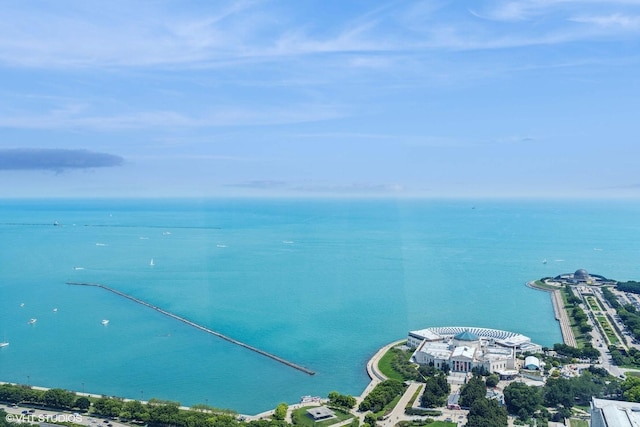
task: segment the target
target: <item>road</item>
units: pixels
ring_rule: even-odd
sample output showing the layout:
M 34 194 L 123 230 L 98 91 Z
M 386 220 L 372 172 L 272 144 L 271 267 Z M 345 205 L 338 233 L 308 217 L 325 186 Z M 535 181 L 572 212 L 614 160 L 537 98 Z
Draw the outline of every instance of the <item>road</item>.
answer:
M 41 422 L 70 422 L 87 426 L 100 427 L 109 425 L 113 427 L 130 427 L 130 426 L 113 420 L 109 420 L 88 416 L 84 414 L 60 411 L 21 407 L 4 406 L 3 408 L 7 413 L 7 420 L 14 422 L 26 422 L 32 424 L 38 424 Z M 27 414 L 22 413 L 26 410 Z

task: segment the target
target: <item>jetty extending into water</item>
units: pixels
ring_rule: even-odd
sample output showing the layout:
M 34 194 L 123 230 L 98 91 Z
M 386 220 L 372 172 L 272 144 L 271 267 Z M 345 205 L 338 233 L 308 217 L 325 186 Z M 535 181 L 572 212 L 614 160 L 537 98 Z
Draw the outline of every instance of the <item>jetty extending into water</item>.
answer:
M 98 287 L 111 292 L 117 295 L 152 309 L 160 313 L 200 330 L 207 333 L 254 352 L 261 355 L 272 359 L 285 365 L 310 375 L 315 375 L 314 371 L 268 352 L 237 340 L 201 325 L 156 306 L 120 291 L 114 289 L 102 284 L 94 283 L 66 282 L 68 285 L 94 287 Z

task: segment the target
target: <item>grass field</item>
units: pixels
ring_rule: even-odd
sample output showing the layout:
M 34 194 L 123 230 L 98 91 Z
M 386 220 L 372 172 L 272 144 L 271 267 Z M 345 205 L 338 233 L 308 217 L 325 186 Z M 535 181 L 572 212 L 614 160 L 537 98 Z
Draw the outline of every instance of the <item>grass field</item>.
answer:
M 596 318 L 604 331 L 611 345 L 616 345 L 619 341 L 617 337 L 617 336 L 613 330 L 607 318 L 603 316 L 597 316 Z
M 380 359 L 378 363 L 378 368 L 381 373 L 391 379 L 395 379 L 400 381 L 404 381 L 404 377 L 398 372 L 392 368 L 391 364 L 395 356 L 394 352 L 390 348 Z
M 327 427 L 340 422 L 348 419 L 353 418 L 353 415 L 344 413 L 338 411 L 334 411 L 336 418 L 334 418 L 322 421 L 316 422 L 305 412 L 314 406 L 308 406 L 297 409 L 293 411 L 293 415 L 296 419 L 296 425 L 306 427 Z
M 575 419 L 570 419 L 570 427 L 589 427 L 589 423 L 587 421 Z

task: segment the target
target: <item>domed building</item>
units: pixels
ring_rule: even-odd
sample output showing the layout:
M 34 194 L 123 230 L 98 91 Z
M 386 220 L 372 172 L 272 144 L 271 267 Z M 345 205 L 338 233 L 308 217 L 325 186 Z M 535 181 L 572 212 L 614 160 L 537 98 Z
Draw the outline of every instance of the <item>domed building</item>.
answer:
M 574 282 L 579 283 L 589 283 L 592 281 L 591 277 L 588 272 L 584 269 L 579 269 L 573 274 L 573 278 Z
M 417 364 L 432 365 L 440 370 L 447 367 L 454 372 L 470 372 L 474 369 L 483 369 L 489 372 L 496 372 L 502 375 L 513 375 L 515 371 L 515 352 L 537 352 L 542 350 L 540 345 L 532 343 L 528 337 L 511 332 L 484 328 L 466 327 L 438 327 L 409 332 L 407 345 L 416 349 L 412 358 Z
M 578 269 L 573 273 L 569 273 L 560 275 L 555 277 L 552 281 L 559 282 L 562 284 L 573 285 L 592 285 L 596 286 L 609 285 L 615 285 L 616 281 L 608 279 L 600 275 L 592 274 L 588 273 L 586 269 Z

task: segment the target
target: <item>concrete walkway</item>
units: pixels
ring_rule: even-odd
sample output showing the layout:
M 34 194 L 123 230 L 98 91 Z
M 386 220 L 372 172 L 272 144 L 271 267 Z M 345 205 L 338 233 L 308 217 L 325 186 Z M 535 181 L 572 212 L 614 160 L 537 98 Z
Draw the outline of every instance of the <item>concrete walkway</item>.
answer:
M 408 387 L 403 395 L 398 402 L 389 415 L 385 420 L 378 424 L 382 426 L 393 426 L 398 423 L 401 419 L 405 418 L 405 409 L 409 402 L 416 392 L 421 386 L 421 383 L 411 383 Z
M 573 333 L 569 319 L 565 309 L 564 308 L 564 303 L 561 294 L 559 290 L 555 290 L 551 292 L 552 296 L 552 301 L 556 318 L 559 322 L 564 343 L 567 345 L 574 347 L 577 347 L 577 342 Z

